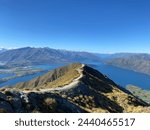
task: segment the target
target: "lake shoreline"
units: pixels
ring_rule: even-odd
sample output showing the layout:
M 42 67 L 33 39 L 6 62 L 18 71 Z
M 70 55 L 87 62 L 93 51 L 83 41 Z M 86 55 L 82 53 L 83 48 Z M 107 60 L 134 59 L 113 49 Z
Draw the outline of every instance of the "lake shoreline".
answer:
M 133 85 L 141 87 L 141 88 L 146 90 L 150 90 L 150 85 L 149 80 L 150 82 L 150 76 L 141 73 L 126 69 L 118 67 L 105 64 L 100 62 L 96 63 L 95 62 L 93 63 L 85 63 L 87 64 L 95 69 L 96 69 L 111 79 L 117 84 L 125 88 L 129 84 L 133 84 Z M 42 65 L 32 66 L 32 67 L 40 69 L 44 71 L 44 73 L 38 72 L 30 75 L 26 75 L 18 78 L 18 82 L 16 77 L 14 80 L 14 83 L 12 79 L 11 82 L 7 81 L 9 82 L 0 83 L 0 87 L 5 87 L 1 85 L 5 85 L 7 86 L 12 84 L 13 86 L 16 83 L 27 81 L 31 80 L 32 79 L 42 75 L 46 73 L 46 71 L 49 71 L 57 68 L 61 66 L 63 66 L 63 64 L 55 64 L 51 65 Z

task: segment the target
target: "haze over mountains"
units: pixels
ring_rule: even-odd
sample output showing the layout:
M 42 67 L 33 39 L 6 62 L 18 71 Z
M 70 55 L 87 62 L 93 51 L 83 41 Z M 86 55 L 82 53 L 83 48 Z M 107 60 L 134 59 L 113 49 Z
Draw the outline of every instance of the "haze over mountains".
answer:
M 2 53 L 6 51 L 7 51 L 7 49 L 1 48 L 0 49 L 0 53 Z
M 113 65 L 114 66 L 123 68 L 132 70 L 138 72 L 150 75 L 150 54 L 129 54 L 131 55 L 127 55 L 122 57 L 113 58 L 106 60 L 106 63 L 110 65 Z
M 20 82 L 15 85 L 11 85 L 0 89 L 0 111 L 3 112 L 150 112 L 149 103 L 149 99 L 141 97 L 141 93 L 146 92 L 139 89 L 135 91 L 131 87 L 127 90 L 119 86 L 114 82 L 106 76 L 102 74 L 96 70 L 84 64 L 75 63 L 67 66 L 62 67 L 53 70 L 45 74 L 26 82 Z M 98 54 L 86 52 L 78 52 L 62 50 L 47 48 L 36 48 L 26 47 L 24 48 L 14 49 L 8 50 L 2 49 L 0 52 L 0 58 L 1 68 L 14 67 L 19 66 L 23 66 L 47 64 L 47 65 L 54 64 L 70 63 L 75 62 L 80 62 L 84 63 L 91 64 L 95 62 L 101 63 L 102 62 L 106 64 L 115 66 L 140 72 L 140 73 L 149 74 L 150 72 L 150 55 L 148 54 L 125 53 L 107 54 Z
M 85 63 L 96 62 L 103 62 L 110 65 L 131 70 L 150 75 L 150 54 L 134 53 L 126 53 L 106 54 L 97 53 L 83 52 L 79 52 L 63 50 L 47 48 L 38 48 L 24 47 L 26 48 L 13 49 L 9 50 L 3 49 L 0 50 L 0 63 L 2 63 L 8 66 L 25 66 L 29 65 L 48 64 L 62 63 L 79 62 Z
M 100 61 L 100 59 L 98 57 L 91 53 L 85 52 L 77 52 L 71 51 L 61 50 L 46 48 L 37 48 L 25 47 L 27 48 L 22 48 L 9 50 L 4 52 L 0 54 L 0 62 L 2 62 L 6 64 L 7 65 L 15 65 L 13 66 L 20 65 L 29 65 L 46 64 L 63 63 L 75 62 L 79 61 L 77 62 L 83 61 L 81 62 L 92 61 Z
M 0 94 L 0 112 L 150 112 L 150 108 L 147 103 L 137 98 L 124 89 L 119 87 L 119 86 L 106 76 L 102 74 L 98 71 L 84 64 L 75 63 L 62 67 L 61 67 L 51 71 L 44 75 L 34 79 L 27 82 L 20 83 L 14 86 L 9 88 L 2 88 Z

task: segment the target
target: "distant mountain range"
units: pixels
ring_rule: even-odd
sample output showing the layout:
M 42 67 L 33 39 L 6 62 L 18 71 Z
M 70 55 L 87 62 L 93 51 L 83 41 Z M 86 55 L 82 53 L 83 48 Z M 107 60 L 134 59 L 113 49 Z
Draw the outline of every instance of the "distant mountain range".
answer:
M 131 56 L 137 54 L 135 53 L 120 53 L 108 54 L 94 53 L 97 57 L 99 57 L 104 60 L 109 59 L 119 58 L 123 58 Z
M 32 65 L 47 64 L 64 63 L 79 62 L 86 63 L 99 62 L 103 62 L 107 64 L 122 68 L 128 69 L 142 73 L 150 75 L 150 54 L 130 53 L 125 53 L 105 54 L 95 53 L 83 52 L 79 52 L 63 50 L 47 48 L 36 48 L 27 47 L 23 48 L 7 50 L 5 49 L 0 49 L 0 65 L 4 65 L 10 67 L 15 66 L 23 66 Z
M 100 59 L 98 57 L 91 53 L 85 52 L 78 52 L 62 50 L 47 48 L 37 48 L 25 47 L 27 48 L 23 48 L 8 50 L 0 54 L 0 62 L 6 63 L 8 65 L 15 65 L 13 66 L 20 65 L 29 65 L 46 64 L 63 63 L 78 62 L 95 61 L 100 61 Z
M 130 54 L 128 55 L 127 55 L 120 57 L 108 59 L 105 60 L 105 64 L 106 62 L 107 64 L 123 68 L 132 70 L 138 72 L 150 75 L 150 54 Z
M 148 104 L 140 99 L 136 97 L 131 94 L 126 90 L 122 89 L 115 83 L 110 79 L 96 70 L 84 64 L 74 63 L 51 71 L 44 75 L 34 79 L 27 82 L 19 83 L 13 87 L 1 88 L 0 91 L 0 112 L 59 112 L 63 113 L 71 112 L 75 113 L 80 112 L 96 112 L 101 113 L 107 112 L 111 113 L 117 112 L 121 113 L 126 112 L 150 112 L 150 108 Z
M 0 53 L 2 53 L 6 51 L 7 51 L 7 49 L 1 48 L 0 49 Z

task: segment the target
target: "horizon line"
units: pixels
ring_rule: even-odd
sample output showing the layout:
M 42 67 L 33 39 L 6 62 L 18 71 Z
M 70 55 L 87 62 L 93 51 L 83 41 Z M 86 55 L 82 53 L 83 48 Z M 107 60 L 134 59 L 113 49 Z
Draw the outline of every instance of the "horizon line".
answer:
M 116 54 L 123 53 L 121 54 L 125 53 L 123 54 L 127 53 L 131 54 L 129 53 L 134 54 L 150 54 L 150 53 L 146 52 L 129 52 L 125 51 L 113 52 L 96 52 L 90 51 L 76 50 L 67 49 L 61 48 L 53 48 L 46 46 L 45 47 L 39 46 L 40 47 L 32 46 L 25 46 L 23 47 L 11 47 L 13 48 L 9 47 L 11 48 L 4 47 L 0 47 L 0 49 L 12 50 L 16 49 L 31 48 L 47 48 L 57 50 L 71 51 L 74 52 L 85 52 L 89 53 L 102 54 Z

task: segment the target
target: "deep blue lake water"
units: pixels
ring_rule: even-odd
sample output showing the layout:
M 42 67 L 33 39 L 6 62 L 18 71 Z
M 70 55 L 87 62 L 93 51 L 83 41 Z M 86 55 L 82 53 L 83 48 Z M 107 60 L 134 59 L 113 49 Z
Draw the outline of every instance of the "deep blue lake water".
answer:
M 6 82 L 0 84 L 0 87 L 7 86 L 15 85 L 16 84 L 20 82 L 23 82 L 28 81 L 32 79 L 41 75 L 45 74 L 47 71 L 43 71 L 45 72 L 39 72 L 35 74 L 29 75 L 24 76 L 13 79 L 10 80 Z
M 16 74 L 7 73 L 9 74 L 0 74 L 0 79 L 2 78 L 11 77 L 9 76 L 14 76 Z
M 119 68 L 107 65 L 100 63 L 90 63 L 90 66 L 98 70 L 102 73 L 106 75 L 115 82 L 119 85 L 124 87 L 129 84 L 135 85 L 147 90 L 150 90 L 150 76 L 143 74 L 139 73 L 129 70 Z M 55 65 L 41 65 L 35 66 L 33 67 L 41 68 L 45 70 L 44 72 L 40 72 L 32 75 L 29 75 L 13 79 L 1 84 L 0 83 L 0 87 L 8 85 L 13 85 L 19 82 L 22 82 L 27 81 L 44 74 L 49 70 L 51 70 L 57 68 L 61 66 L 63 66 L 63 64 L 59 64 Z M 0 78 L 4 77 L 1 74 L 0 73 Z M 7 78 L 7 75 L 6 76 Z
M 37 77 L 42 75 L 48 72 L 48 70 L 52 70 L 61 66 L 63 66 L 63 64 L 58 64 L 54 65 L 55 64 L 51 65 L 41 65 L 33 66 L 33 67 L 37 68 L 41 68 L 46 71 L 36 73 L 36 74 L 27 75 L 22 77 L 17 77 L 19 78 L 12 79 L 6 82 L 0 84 L 0 87 L 7 86 L 11 86 L 16 84 L 20 82 L 25 82 Z M 0 74 L 0 78 L 3 78 L 8 77 L 13 75 L 11 74 Z
M 98 70 L 102 73 L 106 75 L 116 83 L 121 86 L 124 87 L 126 87 L 126 85 L 130 84 L 141 87 L 142 88 L 148 90 L 150 90 L 150 76 L 140 73 L 129 70 L 124 69 L 108 65 L 102 64 L 99 64 L 95 65 L 90 65 L 94 68 Z

